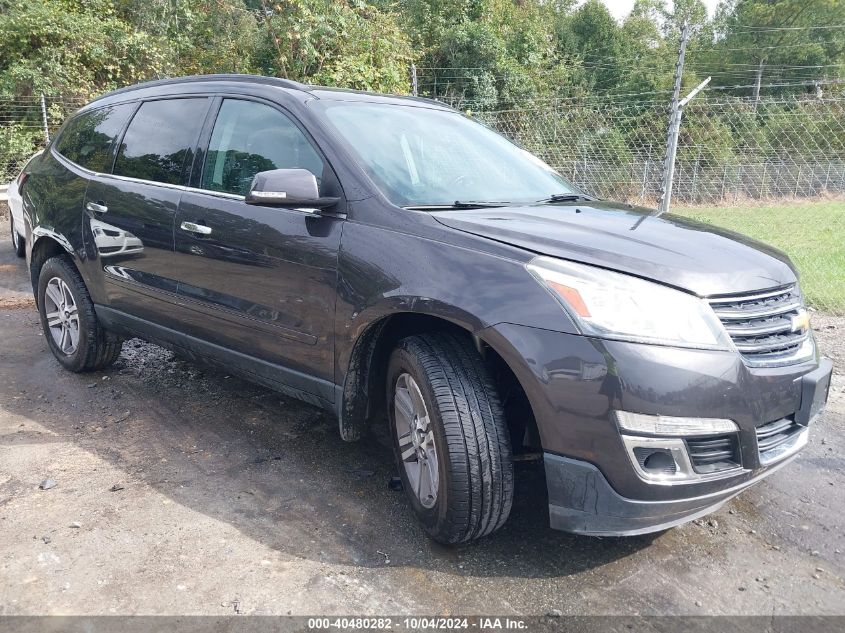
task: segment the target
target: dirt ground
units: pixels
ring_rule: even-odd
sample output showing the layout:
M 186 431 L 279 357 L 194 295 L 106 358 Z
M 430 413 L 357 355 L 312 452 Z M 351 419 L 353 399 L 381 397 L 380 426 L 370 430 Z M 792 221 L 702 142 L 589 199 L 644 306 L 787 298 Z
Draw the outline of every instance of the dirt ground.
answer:
M 38 324 L 23 263 L 11 252 L 7 219 L 0 227 L 0 614 L 490 614 L 840 614 L 845 614 L 845 468 L 845 375 L 834 376 L 828 413 L 814 430 L 809 446 L 797 460 L 710 517 L 655 536 L 620 539 L 576 537 L 548 529 L 542 467 L 525 462 L 517 467 L 517 500 L 509 523 L 493 537 L 452 550 L 431 543 L 416 525 L 401 493 L 388 489 L 392 461 L 383 431 L 353 445 L 341 442 L 332 419 L 318 410 L 230 376 L 178 360 L 160 348 L 135 340 L 127 342 L 120 360 L 105 372 L 78 376 L 62 370 L 51 356 Z M 845 368 L 845 319 L 813 315 L 822 349 Z M 50 477 L 57 486 L 42 491 L 38 484 Z

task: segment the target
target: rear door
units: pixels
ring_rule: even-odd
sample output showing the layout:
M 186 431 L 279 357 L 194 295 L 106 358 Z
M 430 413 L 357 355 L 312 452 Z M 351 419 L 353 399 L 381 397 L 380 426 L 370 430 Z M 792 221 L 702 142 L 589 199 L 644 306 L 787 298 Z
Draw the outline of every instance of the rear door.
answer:
M 195 179 L 181 199 L 175 237 L 180 302 L 186 309 L 184 326 L 190 334 L 289 369 L 285 381 L 294 388 L 333 400 L 334 320 L 337 260 L 343 219 L 338 213 L 313 214 L 300 210 L 245 205 L 244 196 L 256 172 L 280 168 L 304 168 L 312 172 L 320 183 L 321 195 L 342 195 L 333 171 L 304 131 L 291 116 L 273 104 L 240 98 L 220 99 L 216 118 L 195 164 Z
M 112 174 L 97 175 L 88 186 L 85 202 L 86 247 L 103 272 L 105 301 L 110 308 L 163 325 L 172 325 L 179 321 L 175 309 L 176 285 L 173 272 L 173 233 L 176 214 L 210 100 L 206 96 L 145 101 L 138 106 L 117 148 Z

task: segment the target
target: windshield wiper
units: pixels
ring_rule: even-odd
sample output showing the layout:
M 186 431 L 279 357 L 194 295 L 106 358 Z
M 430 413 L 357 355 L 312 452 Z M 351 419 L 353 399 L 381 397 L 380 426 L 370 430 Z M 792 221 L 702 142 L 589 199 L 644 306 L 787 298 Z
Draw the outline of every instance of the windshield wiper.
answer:
M 412 210 L 466 210 L 473 209 L 494 208 L 504 206 L 510 204 L 510 202 L 504 201 L 456 201 L 451 204 L 438 204 L 405 206 L 404 208 Z
M 576 202 L 579 201 L 593 201 L 597 198 L 581 194 L 569 193 L 560 193 L 552 195 L 547 198 L 536 201 L 540 203 Z

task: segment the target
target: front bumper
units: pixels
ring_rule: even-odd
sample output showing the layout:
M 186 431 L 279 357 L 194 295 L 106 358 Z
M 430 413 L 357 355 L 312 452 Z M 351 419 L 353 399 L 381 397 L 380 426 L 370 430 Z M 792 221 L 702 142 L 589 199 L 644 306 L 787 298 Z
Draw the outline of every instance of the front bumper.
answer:
M 549 501 L 550 524 L 553 529 L 593 536 L 630 536 L 664 530 L 714 512 L 726 502 L 791 461 L 797 456 L 797 452 L 752 478 L 724 490 L 695 497 L 660 501 L 646 501 L 630 499 L 619 495 L 610 485 L 597 467 L 587 462 L 572 459 L 549 453 L 544 453 L 544 458 Z
M 749 368 L 735 352 L 681 349 L 604 340 L 501 323 L 484 331 L 482 338 L 501 354 L 521 382 L 532 407 L 545 457 L 552 527 L 585 534 L 608 535 L 636 534 L 661 530 L 707 514 L 746 488 L 788 463 L 806 442 L 810 423 L 808 404 L 813 399 L 806 388 L 820 376 L 829 376 L 832 366 L 829 360 L 817 358 L 798 365 L 775 368 Z M 636 471 L 614 418 L 616 409 L 650 415 L 682 416 L 731 419 L 737 424 L 736 445 L 738 469 L 725 475 L 684 482 L 658 483 L 644 480 Z M 759 434 L 765 425 L 781 420 L 789 420 L 793 429 L 804 427 L 790 448 L 766 460 Z

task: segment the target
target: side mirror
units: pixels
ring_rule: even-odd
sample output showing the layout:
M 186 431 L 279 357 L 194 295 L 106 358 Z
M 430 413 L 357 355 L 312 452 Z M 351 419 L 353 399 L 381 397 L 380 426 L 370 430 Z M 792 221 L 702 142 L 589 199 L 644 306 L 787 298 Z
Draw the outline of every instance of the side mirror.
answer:
M 336 197 L 320 197 L 316 177 L 306 169 L 277 169 L 257 173 L 254 177 L 245 199 L 246 204 L 292 208 L 308 208 L 321 209 L 333 206 L 340 200 Z

